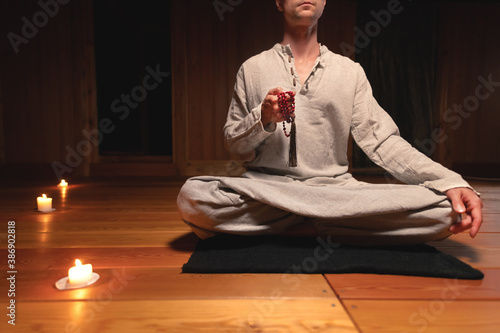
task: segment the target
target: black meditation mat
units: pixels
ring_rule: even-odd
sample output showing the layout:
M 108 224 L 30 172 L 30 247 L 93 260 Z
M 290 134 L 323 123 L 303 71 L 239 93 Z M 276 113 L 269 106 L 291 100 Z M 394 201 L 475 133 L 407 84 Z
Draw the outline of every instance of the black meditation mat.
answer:
M 193 253 L 187 263 L 183 265 L 182 273 L 280 273 L 313 274 L 358 273 L 385 274 L 466 279 L 482 279 L 484 276 L 482 272 L 452 256 L 441 252 L 431 246 L 425 244 L 406 246 L 373 246 L 367 247 L 342 245 L 330 242 L 328 238 L 300 237 L 258 236 L 219 235 L 205 240 L 199 240 Z

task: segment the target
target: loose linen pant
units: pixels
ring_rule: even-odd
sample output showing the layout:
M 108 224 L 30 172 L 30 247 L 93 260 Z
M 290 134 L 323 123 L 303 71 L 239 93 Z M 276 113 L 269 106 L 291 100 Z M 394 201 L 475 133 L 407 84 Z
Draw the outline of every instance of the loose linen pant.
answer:
M 247 172 L 241 177 L 214 177 L 210 176 L 194 177 L 186 182 L 178 195 L 177 202 L 181 217 L 201 239 L 205 239 L 221 233 L 247 235 L 281 234 L 291 227 L 303 223 L 311 223 L 319 235 L 330 235 L 334 242 L 363 245 L 414 244 L 447 238 L 450 234 L 449 227 L 458 220 L 458 215 L 453 211 L 450 203 L 445 195 L 417 185 L 373 184 L 357 181 L 349 174 L 334 178 L 330 177 L 317 177 L 304 180 L 297 180 L 289 177 L 269 175 L 253 172 Z

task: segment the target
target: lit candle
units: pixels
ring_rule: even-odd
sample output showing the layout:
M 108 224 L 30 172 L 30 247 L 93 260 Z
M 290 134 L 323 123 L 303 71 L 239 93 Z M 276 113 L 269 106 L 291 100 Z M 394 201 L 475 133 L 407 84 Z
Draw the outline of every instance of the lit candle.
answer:
M 62 179 L 58 186 L 63 187 L 67 187 L 68 185 L 68 183 L 63 179 Z
M 38 211 L 47 212 L 52 210 L 52 198 L 46 198 L 48 197 L 44 194 L 43 193 L 42 197 L 37 197 L 37 205 Z
M 76 266 L 70 268 L 68 274 L 69 277 L 68 282 L 71 284 L 83 284 L 89 282 L 92 278 L 92 266 L 93 265 L 89 264 L 82 265 L 81 260 L 77 259 L 76 258 L 75 263 Z

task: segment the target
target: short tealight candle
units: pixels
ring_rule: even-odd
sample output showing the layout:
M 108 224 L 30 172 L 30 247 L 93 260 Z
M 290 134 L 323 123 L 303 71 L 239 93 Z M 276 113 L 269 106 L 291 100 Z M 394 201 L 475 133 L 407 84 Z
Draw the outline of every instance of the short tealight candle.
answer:
M 67 187 L 68 185 L 68 183 L 64 180 L 66 179 L 62 179 L 58 186 L 63 187 Z
M 71 284 L 84 284 L 89 282 L 92 278 L 92 266 L 93 265 L 89 264 L 82 265 L 81 261 L 78 259 L 75 260 L 75 266 L 70 268 L 68 272 L 68 278 L 69 276 L 68 282 Z
M 37 197 L 37 207 L 38 211 L 45 212 L 51 211 L 52 209 L 52 198 L 48 198 L 44 193 L 42 196 L 43 197 Z

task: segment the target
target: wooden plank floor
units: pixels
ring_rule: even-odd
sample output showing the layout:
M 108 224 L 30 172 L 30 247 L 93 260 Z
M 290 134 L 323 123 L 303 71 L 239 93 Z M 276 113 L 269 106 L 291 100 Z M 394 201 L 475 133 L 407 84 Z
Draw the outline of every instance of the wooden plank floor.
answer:
M 197 239 L 182 222 L 177 214 L 175 199 L 182 182 L 160 179 L 86 179 L 70 185 L 65 192 L 53 184 L 2 184 L 0 191 L 0 306 L 0 332 L 401 332 L 497 332 L 500 328 L 500 194 L 500 183 L 475 181 L 474 185 L 483 196 L 485 204 L 485 222 L 480 234 L 473 240 L 463 233 L 445 241 L 431 244 L 444 252 L 452 254 L 485 272 L 485 280 L 478 281 L 366 274 L 312 275 L 265 274 L 181 274 L 181 267 L 189 258 Z M 85 289 L 58 291 L 54 286 L 55 282 L 66 275 L 76 258 L 91 264 L 100 277 L 97 283 Z M 15 298 L 9 296 L 7 238 L 9 221 L 15 221 L 16 251 Z M 55 211 L 48 213 L 35 212 L 36 197 L 43 193 L 53 198 Z M 10 299 L 15 299 L 15 327 L 8 324 Z

